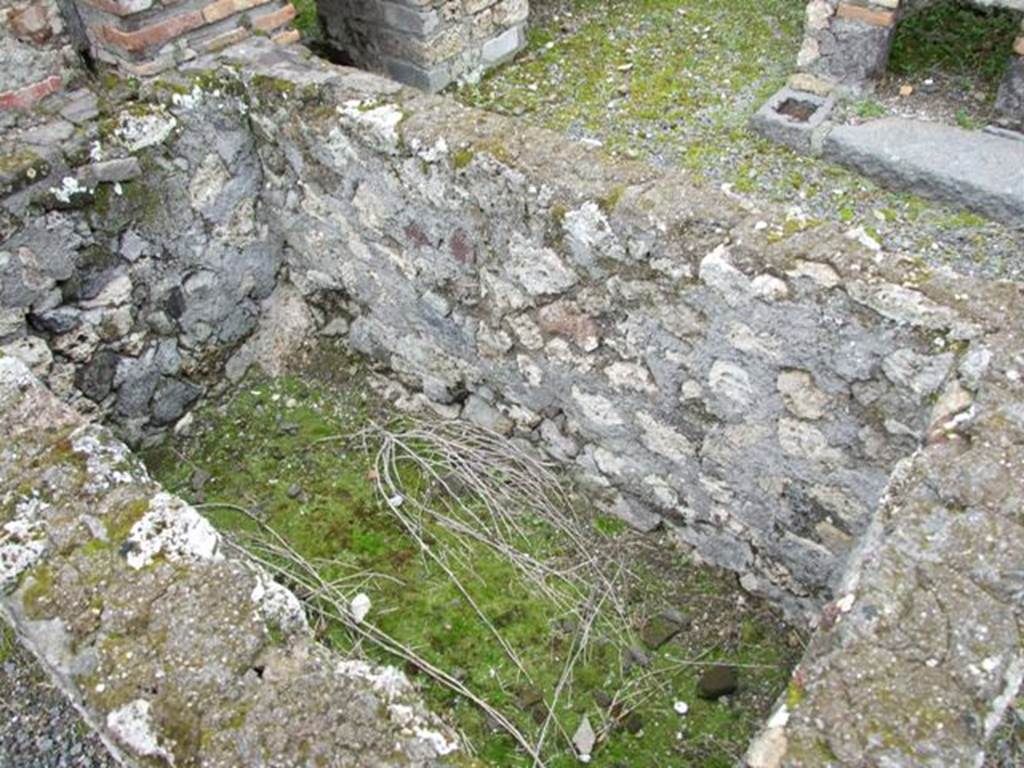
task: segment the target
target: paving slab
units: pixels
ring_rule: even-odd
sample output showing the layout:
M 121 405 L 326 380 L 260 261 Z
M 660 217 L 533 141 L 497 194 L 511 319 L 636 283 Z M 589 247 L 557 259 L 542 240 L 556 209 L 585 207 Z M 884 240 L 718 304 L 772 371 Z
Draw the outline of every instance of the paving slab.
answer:
M 1020 139 L 977 131 L 968 131 L 951 126 L 899 118 L 883 118 L 865 124 L 838 126 L 829 133 L 824 142 L 823 153 L 827 159 L 852 168 L 886 185 L 960 205 L 1009 224 L 1020 224 L 1024 216 L 1024 135 Z

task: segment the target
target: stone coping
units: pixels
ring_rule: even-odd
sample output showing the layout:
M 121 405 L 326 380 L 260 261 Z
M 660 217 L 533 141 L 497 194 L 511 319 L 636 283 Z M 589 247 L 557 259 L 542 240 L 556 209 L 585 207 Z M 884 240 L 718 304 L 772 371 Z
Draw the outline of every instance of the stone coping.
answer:
M 409 682 L 399 670 L 341 658 L 315 643 L 298 600 L 260 568 L 226 548 L 219 535 L 197 511 L 150 480 L 140 462 L 104 428 L 86 422 L 43 387 L 20 361 L 0 357 L 0 526 L 0 612 L 117 758 L 128 765 L 235 766 L 315 764 L 329 766 L 440 766 L 458 745 L 450 729 L 424 710 Z

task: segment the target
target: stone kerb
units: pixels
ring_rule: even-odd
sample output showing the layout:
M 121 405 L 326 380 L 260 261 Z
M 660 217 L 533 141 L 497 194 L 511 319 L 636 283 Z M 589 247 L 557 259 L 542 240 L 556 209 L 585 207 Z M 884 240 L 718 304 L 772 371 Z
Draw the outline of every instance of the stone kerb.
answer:
M 314 642 L 298 599 L 259 568 L 232 551 L 199 513 L 152 482 L 136 458 L 105 429 L 88 423 L 55 398 L 18 360 L 4 356 L 0 362 L 0 612 L 119 759 L 129 765 L 234 766 L 314 764 L 328 766 L 439 766 L 458 745 L 451 731 L 425 710 L 402 672 L 335 656 Z
M 476 78 L 485 70 L 510 58 L 526 45 L 525 32 L 529 0 L 321 0 L 318 9 L 330 41 L 353 59 L 361 67 L 385 73 L 399 81 L 429 91 L 437 91 L 454 81 Z

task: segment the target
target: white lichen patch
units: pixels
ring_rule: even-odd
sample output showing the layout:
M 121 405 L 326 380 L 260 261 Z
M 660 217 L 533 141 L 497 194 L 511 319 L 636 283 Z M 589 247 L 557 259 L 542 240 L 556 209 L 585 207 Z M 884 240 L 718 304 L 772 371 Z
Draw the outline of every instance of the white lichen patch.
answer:
M 175 763 L 174 755 L 160 745 L 158 735 L 155 730 L 150 711 L 150 703 L 143 699 L 137 699 L 107 714 L 106 726 L 120 743 L 139 756 L 145 757 L 164 758 L 172 767 Z
M 298 598 L 289 590 L 265 574 L 258 571 L 256 575 L 256 583 L 251 594 L 251 598 L 256 607 L 257 614 L 266 624 L 278 627 L 287 634 L 308 633 L 309 629 L 306 615 Z
M 81 185 L 75 177 L 68 176 L 63 178 L 60 187 L 51 187 L 49 191 L 55 199 L 65 204 L 69 204 L 75 196 L 89 193 L 91 191 L 86 187 Z
M 172 133 L 177 125 L 177 119 L 166 112 L 162 106 L 158 106 L 149 111 L 142 114 L 122 113 L 118 119 L 118 124 L 114 131 L 114 135 L 128 151 L 135 152 L 164 142 Z
M 412 692 L 412 687 L 407 677 L 398 669 L 388 666 L 376 666 L 362 660 L 352 659 L 339 662 L 336 669 L 339 674 L 369 682 L 374 691 L 381 694 L 387 703 L 392 703 L 397 699 Z
M 127 539 L 128 549 L 127 562 L 132 569 L 140 569 L 150 564 L 157 555 L 161 555 L 169 560 L 181 562 L 220 561 L 223 557 L 220 551 L 220 538 L 213 526 L 193 508 L 180 499 L 168 493 L 160 492 L 151 499 L 148 511 L 133 526 Z
M 146 473 L 132 456 L 127 446 L 111 437 L 104 429 L 96 425 L 89 424 L 77 429 L 71 438 L 72 451 L 85 457 L 88 478 L 83 491 L 92 494 L 104 492 L 115 486 L 145 481 L 147 477 Z
M 15 506 L 15 514 L 13 519 L 5 523 L 0 530 L 0 589 L 14 582 L 21 574 L 40 560 L 46 550 L 45 530 L 42 519 L 49 505 L 37 498 L 31 497 L 18 502 Z
M 393 153 L 397 151 L 400 141 L 397 129 L 404 117 L 403 112 L 397 106 L 387 103 L 377 106 L 373 106 L 373 102 L 367 102 L 359 100 L 350 100 L 336 109 L 344 122 L 366 128 L 377 140 L 381 149 Z
M 444 756 L 458 750 L 458 743 L 455 739 L 446 737 L 443 733 L 437 730 L 420 725 L 413 729 L 414 733 L 419 740 L 430 745 L 439 756 Z

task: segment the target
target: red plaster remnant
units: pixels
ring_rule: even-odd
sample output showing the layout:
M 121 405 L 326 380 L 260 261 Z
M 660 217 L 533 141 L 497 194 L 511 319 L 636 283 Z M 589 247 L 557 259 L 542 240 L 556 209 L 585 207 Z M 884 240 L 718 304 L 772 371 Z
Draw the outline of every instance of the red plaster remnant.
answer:
M 62 86 L 62 78 L 57 75 L 52 75 L 43 80 L 21 88 L 0 93 L 0 109 L 26 109 L 38 101 L 59 90 Z
M 449 247 L 451 254 L 459 264 L 470 265 L 475 262 L 475 255 L 473 247 L 469 241 L 466 232 L 461 229 L 457 229 L 452 235 L 449 242 Z
M 873 26 L 884 27 L 891 26 L 895 20 L 895 15 L 893 12 L 873 9 L 862 6 L 844 2 L 839 5 L 836 13 L 839 17 L 861 22 Z
M 537 316 L 537 323 L 543 331 L 572 339 L 581 349 L 590 349 L 597 346 L 600 336 L 600 330 L 598 326 L 590 316 L 578 310 L 576 306 L 567 302 L 559 301 L 541 308 Z
M 431 244 L 427 235 L 417 222 L 410 222 L 404 227 L 403 231 L 407 238 L 417 247 L 425 247 Z

